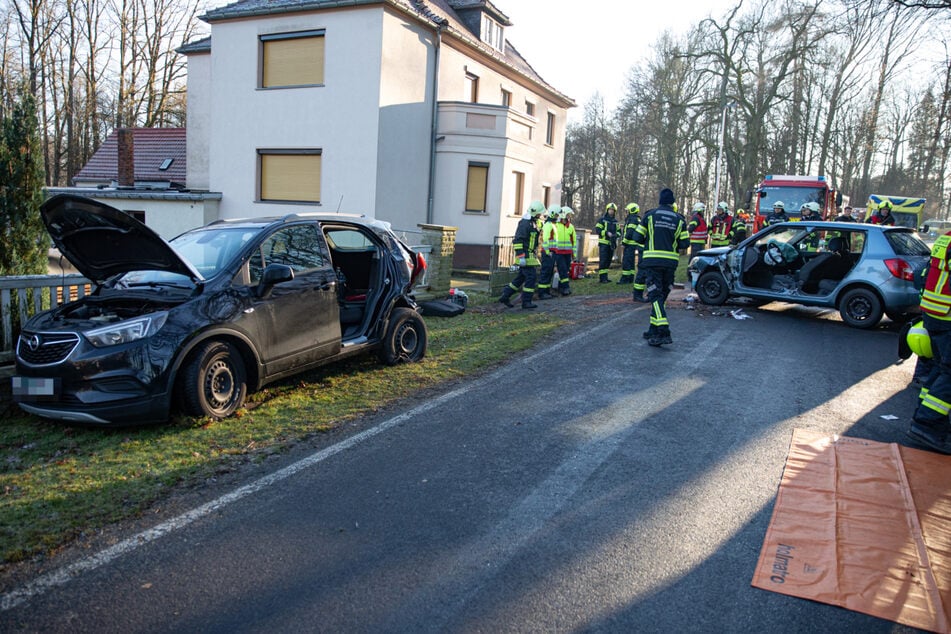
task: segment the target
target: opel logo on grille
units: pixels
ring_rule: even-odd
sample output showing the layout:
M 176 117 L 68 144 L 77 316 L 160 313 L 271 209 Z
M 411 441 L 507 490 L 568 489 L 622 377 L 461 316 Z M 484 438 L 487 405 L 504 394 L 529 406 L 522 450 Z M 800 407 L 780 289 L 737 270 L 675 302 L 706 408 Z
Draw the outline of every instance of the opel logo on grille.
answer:
M 38 350 L 42 343 L 41 339 L 40 339 L 39 335 L 34 334 L 27 340 L 27 344 L 30 350 L 34 352 Z

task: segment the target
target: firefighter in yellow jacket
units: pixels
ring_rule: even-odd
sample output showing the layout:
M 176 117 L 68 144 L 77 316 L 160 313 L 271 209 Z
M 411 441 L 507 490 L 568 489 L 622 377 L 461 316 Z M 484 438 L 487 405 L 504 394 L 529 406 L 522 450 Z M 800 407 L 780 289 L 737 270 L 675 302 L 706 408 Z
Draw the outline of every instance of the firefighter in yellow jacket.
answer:
M 930 337 L 934 366 L 921 391 L 918 405 L 908 432 L 909 436 L 921 444 L 944 454 L 951 454 L 949 415 L 951 411 L 951 230 L 937 239 L 932 249 L 929 267 L 920 303 L 924 326 Z
M 546 219 L 542 226 L 539 240 L 541 248 L 541 267 L 538 288 L 538 298 L 543 300 L 552 298 L 552 284 L 555 268 L 557 264 L 555 250 L 561 217 L 561 208 L 557 205 L 551 205 L 548 209 Z

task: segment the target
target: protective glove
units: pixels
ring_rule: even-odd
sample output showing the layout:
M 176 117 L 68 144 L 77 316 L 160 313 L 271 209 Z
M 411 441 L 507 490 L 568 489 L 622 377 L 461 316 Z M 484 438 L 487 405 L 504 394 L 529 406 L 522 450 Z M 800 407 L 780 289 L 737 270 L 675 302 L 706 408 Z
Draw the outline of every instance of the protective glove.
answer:
M 517 262 L 519 266 L 526 266 L 528 260 L 524 257 L 520 257 Z

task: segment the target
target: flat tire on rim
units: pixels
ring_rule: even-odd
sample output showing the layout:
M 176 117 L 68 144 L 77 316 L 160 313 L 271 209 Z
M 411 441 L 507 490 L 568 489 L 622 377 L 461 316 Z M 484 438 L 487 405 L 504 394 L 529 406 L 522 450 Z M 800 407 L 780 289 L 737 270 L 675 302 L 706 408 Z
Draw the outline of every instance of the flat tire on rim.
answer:
M 699 276 L 695 289 L 699 298 L 703 303 L 711 305 L 723 305 L 729 296 L 729 291 L 726 281 L 720 272 L 716 271 L 708 271 Z
M 231 415 L 244 404 L 247 390 L 244 363 L 238 351 L 230 344 L 218 341 L 212 341 L 204 344 L 193 354 L 183 373 L 182 396 L 184 413 L 195 416 L 206 416 L 218 419 L 225 418 Z
M 416 311 L 401 307 L 393 310 L 384 335 L 379 356 L 382 361 L 389 365 L 420 361 L 425 355 L 428 343 L 428 333 L 424 320 Z

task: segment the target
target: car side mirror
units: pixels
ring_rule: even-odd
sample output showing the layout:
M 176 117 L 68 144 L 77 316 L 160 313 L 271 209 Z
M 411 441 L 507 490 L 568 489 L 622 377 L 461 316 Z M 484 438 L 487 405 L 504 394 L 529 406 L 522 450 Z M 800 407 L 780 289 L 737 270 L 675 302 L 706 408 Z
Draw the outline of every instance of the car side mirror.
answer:
M 294 279 L 294 271 L 289 266 L 282 264 L 270 264 L 265 269 L 263 273 L 262 278 L 257 288 L 257 296 L 262 299 L 267 297 L 275 284 L 286 282 Z

